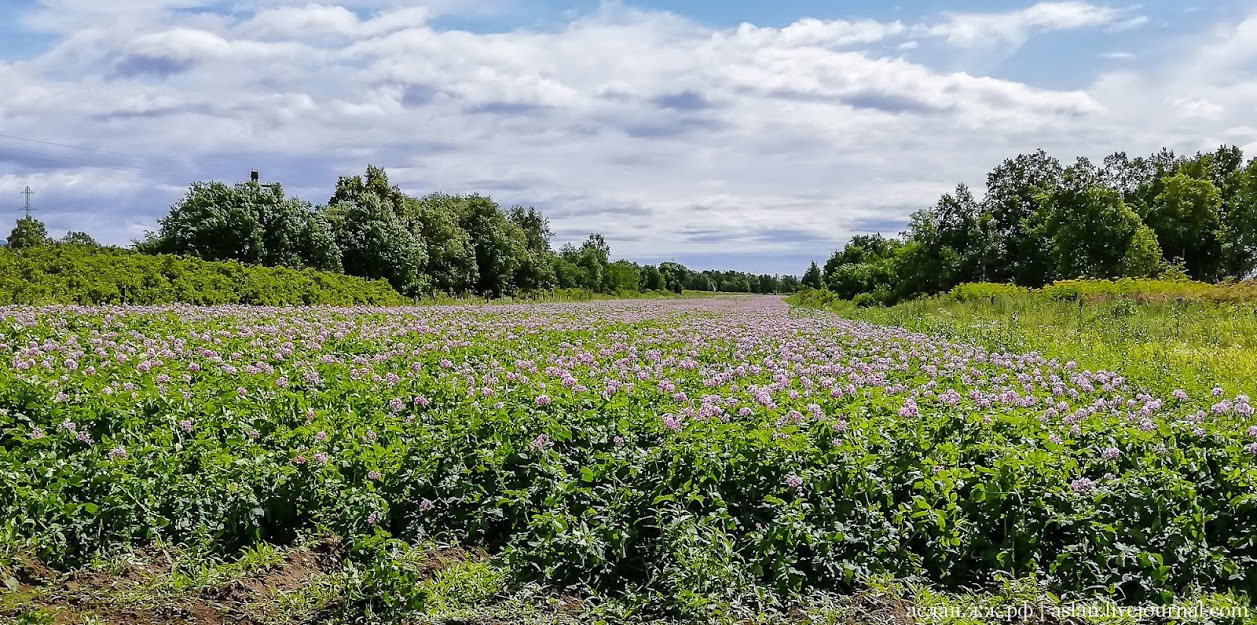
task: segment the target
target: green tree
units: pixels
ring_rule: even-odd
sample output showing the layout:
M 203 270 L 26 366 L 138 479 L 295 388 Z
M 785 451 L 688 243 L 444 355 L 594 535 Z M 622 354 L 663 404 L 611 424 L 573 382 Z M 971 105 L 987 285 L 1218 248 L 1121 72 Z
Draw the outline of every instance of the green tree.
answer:
M 644 291 L 660 291 L 664 289 L 662 277 L 658 268 L 653 265 L 642 266 L 639 272 L 640 289 Z
M 410 231 L 392 208 L 371 192 L 357 195 L 353 203 L 344 202 L 329 207 L 335 234 L 335 240 L 342 254 L 342 263 L 345 273 L 371 279 L 385 279 L 400 293 L 412 297 L 420 294 L 427 286 L 427 277 L 423 272 L 427 259 L 425 244 Z
M 1210 179 L 1192 177 L 1182 171 L 1163 180 L 1164 188 L 1149 208 L 1144 220 L 1154 231 L 1166 255 L 1183 261 L 1190 276 L 1199 280 L 1216 280 L 1222 276 L 1221 244 L 1216 235 L 1220 227 L 1221 205 L 1221 192 Z
M 635 293 L 640 291 L 640 269 L 635 263 L 625 260 L 617 260 L 609 265 L 607 272 L 611 286 L 610 292 L 617 293 Z
M 135 245 L 140 252 L 187 255 L 209 260 L 234 260 L 249 264 L 297 268 L 308 267 L 323 270 L 339 270 L 339 254 L 323 216 L 302 199 L 285 198 L 281 187 L 264 187 L 252 181 L 231 186 L 218 182 L 194 182 L 184 197 L 172 206 L 169 214 L 158 221 L 159 229 Z
M 452 294 L 466 293 L 475 290 L 478 278 L 475 249 L 470 234 L 459 225 L 460 204 L 463 198 L 442 194 L 431 194 L 421 198 L 408 200 L 405 211 L 408 228 L 425 242 L 427 254 L 427 263 L 424 272 L 430 280 L 431 290 Z
M 803 275 L 801 280 L 802 286 L 809 288 L 818 289 L 822 287 L 822 274 L 820 269 L 813 260 Z
M 1229 199 L 1224 203 L 1221 224 L 1215 233 L 1221 244 L 1222 264 L 1226 275 L 1239 279 L 1250 278 L 1257 267 L 1257 158 L 1252 158 L 1246 167 L 1238 172 L 1233 183 L 1234 188 Z
M 507 213 L 508 220 L 523 233 L 524 250 L 514 276 L 515 287 L 525 291 L 537 291 L 553 287 L 556 283 L 553 251 L 550 247 L 550 241 L 553 235 L 547 218 L 533 207 L 514 206 Z
M 78 231 L 68 231 L 59 242 L 63 244 L 85 246 L 90 247 L 98 247 L 99 245 L 91 236 L 84 232 Z
M 487 297 L 500 297 L 514 291 L 514 275 L 528 249 L 524 232 L 507 218 L 496 202 L 486 196 L 474 194 L 464 197 L 459 204 L 458 223 L 471 237 L 478 273 L 475 291 Z
M 1123 201 L 1120 193 L 1101 184 L 1088 163 L 1082 161 L 1063 172 L 1061 182 L 1040 194 L 1035 221 L 1041 234 L 1048 240 L 1054 270 L 1050 278 L 1073 278 L 1077 277 L 1110 278 L 1122 276 L 1146 276 L 1156 267 L 1160 259 L 1160 252 L 1155 235 Z
M 994 262 L 988 272 L 992 280 L 1003 282 L 1011 280 L 1026 286 L 1040 286 L 1048 280 L 1050 262 L 1047 243 L 1028 222 L 1039 208 L 1037 197 L 1041 190 L 1057 183 L 1062 172 L 1061 163 L 1041 150 L 1029 154 L 1022 154 L 1006 160 L 987 175 L 987 193 L 982 202 L 982 210 L 991 215 L 991 231 L 994 238 Z
M 10 248 L 16 250 L 41 246 L 50 243 L 45 224 L 41 221 L 28 215 L 19 219 L 9 235 L 7 243 Z

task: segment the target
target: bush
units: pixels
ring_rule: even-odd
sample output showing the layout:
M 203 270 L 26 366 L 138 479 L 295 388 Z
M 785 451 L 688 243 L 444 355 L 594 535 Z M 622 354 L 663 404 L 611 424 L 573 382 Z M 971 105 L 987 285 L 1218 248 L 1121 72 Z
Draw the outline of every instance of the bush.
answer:
M 211 261 L 168 255 L 145 255 L 118 248 L 92 248 L 84 246 L 52 245 L 19 250 L 0 250 L 0 304 L 158 304 L 181 303 L 204 305 L 223 304 L 282 305 L 396 305 L 410 302 L 382 280 L 371 280 L 308 269 L 300 270 L 243 265 L 234 261 Z

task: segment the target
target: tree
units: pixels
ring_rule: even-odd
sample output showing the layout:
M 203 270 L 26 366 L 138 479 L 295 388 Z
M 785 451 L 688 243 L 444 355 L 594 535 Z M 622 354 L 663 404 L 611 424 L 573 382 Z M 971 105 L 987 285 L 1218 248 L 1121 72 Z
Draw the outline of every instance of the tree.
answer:
M 821 270 L 813 260 L 803 275 L 801 282 L 804 287 L 818 289 L 822 286 L 822 281 Z
M 640 289 L 644 291 L 660 291 L 664 289 L 663 280 L 658 267 L 652 265 L 642 266 L 639 272 Z
M 1123 201 L 1119 192 L 1102 185 L 1085 163 L 1081 162 L 1064 172 L 1060 183 L 1041 193 L 1039 199 L 1040 208 L 1034 221 L 1048 242 L 1054 269 L 1052 278 L 1072 278 L 1081 277 L 1102 278 L 1148 276 L 1158 264 L 1160 253 L 1156 236 Z
M 608 265 L 607 273 L 611 286 L 610 293 L 635 293 L 640 291 L 640 269 L 635 263 L 625 260 L 619 260 Z
M 404 219 L 409 198 L 396 186 L 389 182 L 386 171 L 382 168 L 368 164 L 364 176 L 339 176 L 328 206 L 343 203 L 356 204 L 360 196 L 368 193 L 377 197 L 382 204 L 390 209 L 398 216 Z
M 678 263 L 669 261 L 660 264 L 658 268 L 663 284 L 665 290 L 680 294 L 684 289 L 690 273 L 689 269 Z
M 1222 264 L 1226 275 L 1239 279 L 1250 278 L 1257 267 L 1257 158 L 1253 158 L 1236 176 L 1233 193 L 1228 201 L 1224 203 L 1221 224 L 1215 234 L 1221 243 Z
M 29 216 L 18 219 L 7 240 L 8 246 L 13 250 L 36 247 L 48 244 L 50 240 L 44 222 Z
M 332 214 L 336 242 L 342 254 L 341 260 L 345 273 L 372 279 L 386 279 L 399 293 L 414 297 L 427 287 L 427 276 L 422 272 L 428 258 L 423 242 L 410 231 L 393 209 L 372 193 L 365 193 L 356 197 L 353 203 L 343 202 L 328 208 Z
M 499 297 L 514 291 L 514 276 L 523 256 L 528 252 L 524 233 L 518 226 L 507 219 L 496 202 L 485 196 L 474 194 L 462 198 L 458 205 L 458 223 L 470 235 L 476 260 L 477 275 L 476 292 L 488 297 Z
M 525 291 L 537 291 L 553 287 L 556 281 L 553 251 L 550 247 L 550 241 L 553 235 L 547 218 L 533 207 L 514 206 L 507 212 L 507 219 L 523 233 L 524 250 L 514 276 L 515 287 Z
M 308 202 L 295 198 L 285 198 L 281 187 L 264 187 L 252 181 L 231 186 L 218 182 L 194 182 L 184 197 L 173 205 L 168 216 L 158 220 L 159 229 L 135 245 L 138 251 L 154 254 L 164 253 L 199 257 L 206 260 L 234 260 L 249 264 L 339 271 L 339 254 L 323 215 L 313 209 Z
M 1198 280 L 1217 280 L 1223 273 L 1221 244 L 1217 237 L 1221 212 L 1221 193 L 1215 184 L 1208 179 L 1194 177 L 1182 171 L 1165 179 L 1162 192 L 1157 195 L 1145 218 L 1145 222 L 1154 230 L 1164 252 L 1169 256 L 1182 259 L 1189 275 Z
M 60 241 L 62 244 L 88 246 L 89 247 L 98 247 L 99 245 L 91 236 L 84 232 L 78 231 L 69 231 Z
M 1029 154 L 1022 154 L 1004 161 L 987 175 L 987 193 L 982 202 L 982 210 L 991 215 L 991 226 L 996 246 L 993 266 L 989 272 L 992 280 L 1001 282 L 1011 280 L 1026 286 L 1041 286 L 1048 278 L 1050 260 L 1046 243 L 1034 228 L 1028 227 L 1028 221 L 1039 208 L 1037 198 L 1041 190 L 1055 184 L 1062 173 L 1061 163 L 1041 150 Z
M 461 198 L 443 194 L 431 194 L 418 199 L 408 199 L 405 210 L 408 228 L 425 242 L 427 254 L 427 262 L 424 272 L 430 280 L 431 290 L 454 294 L 459 294 L 474 291 L 478 278 L 475 248 L 469 233 L 460 226 L 458 222 Z

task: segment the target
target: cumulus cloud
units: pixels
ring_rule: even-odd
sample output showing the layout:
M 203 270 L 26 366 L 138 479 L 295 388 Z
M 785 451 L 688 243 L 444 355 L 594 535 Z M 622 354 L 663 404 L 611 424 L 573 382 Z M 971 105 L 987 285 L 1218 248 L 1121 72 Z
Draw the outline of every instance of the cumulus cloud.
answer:
M 1072 0 L 1061 2 L 1043 2 L 1021 9 L 999 13 L 969 13 L 949 12 L 942 23 L 920 27 L 926 34 L 944 38 L 951 43 L 964 46 L 999 44 L 1022 45 L 1031 34 L 1039 32 L 1093 28 L 1105 28 L 1112 31 L 1137 27 L 1147 22 L 1146 16 L 1134 14 L 1132 9 L 1121 9 Z
M 29 26 L 58 34 L 56 44 L 35 58 L 1 63 L 0 124 L 7 134 L 131 154 L 90 153 L 0 138 L 0 155 L 12 173 L 0 178 L 0 196 L 10 196 L 27 183 L 36 188 L 50 229 L 86 229 L 103 240 L 124 244 L 154 222 L 193 179 L 241 180 L 254 168 L 314 202 L 325 201 L 336 176 L 379 164 L 407 191 L 487 192 L 506 204 L 531 203 L 551 215 L 560 242 L 603 231 L 617 255 L 646 259 L 684 253 L 790 258 L 806 252 L 821 258 L 854 233 L 900 231 L 912 211 L 928 206 L 961 180 L 979 187 L 985 172 L 1004 158 L 1041 147 L 1066 158 L 1171 145 L 1196 149 L 1233 136 L 1250 143 L 1257 83 L 1245 70 L 1254 56 L 1253 18 L 1204 35 L 1171 65 L 1098 74 L 1085 88 L 1060 89 L 946 66 L 944 49 L 988 42 L 1013 46 L 1045 30 L 1121 28 L 1140 18 L 1133 10 L 1070 2 L 1044 3 L 1009 12 L 891 21 L 801 19 L 786 27 L 709 27 L 675 14 L 609 4 L 555 27 L 480 33 L 439 28 L 436 17 L 458 9 L 458 3 L 323 2 L 268 0 L 245 12 L 233 1 L 121 0 L 117 19 L 105 20 L 94 0 L 45 0 L 43 9 L 24 18 Z M 511 12 L 519 7 L 501 1 L 475 9 Z M 802 267 L 767 265 L 769 271 L 801 271 Z

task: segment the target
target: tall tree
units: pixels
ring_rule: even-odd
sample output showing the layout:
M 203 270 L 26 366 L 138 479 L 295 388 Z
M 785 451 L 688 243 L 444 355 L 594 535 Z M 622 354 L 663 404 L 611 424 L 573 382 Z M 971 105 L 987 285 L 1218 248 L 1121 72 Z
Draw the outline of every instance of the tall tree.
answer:
M 802 277 L 801 283 L 804 287 L 818 289 L 822 287 L 822 276 L 821 271 L 814 260 L 812 261 Z
M 1059 161 L 1042 150 L 1030 154 L 1025 154 L 1006 160 L 987 175 L 987 193 L 983 201 L 983 210 L 991 215 L 993 232 L 998 242 L 994 266 L 990 272 L 992 279 L 999 282 L 1013 280 L 1020 284 L 1041 287 L 1048 273 L 1049 255 L 1047 243 L 1028 222 L 1039 208 L 1037 197 L 1041 190 L 1058 182 L 1063 169 Z
M 524 232 L 507 218 L 496 202 L 485 196 L 475 194 L 464 197 L 459 206 L 458 223 L 470 235 L 475 255 L 478 273 L 475 291 L 485 296 L 498 297 L 514 291 L 514 275 L 527 251 Z
M 353 202 L 341 202 L 330 207 L 336 242 L 342 254 L 342 262 L 345 273 L 371 279 L 385 279 L 399 292 L 408 296 L 418 296 L 427 286 L 427 276 L 422 272 L 428 258 L 423 241 L 414 235 L 390 206 L 371 192 L 356 196 Z
M 28 215 L 18 219 L 7 240 L 8 246 L 12 249 L 19 249 L 35 247 L 48 244 L 50 240 L 44 223 Z
M 475 290 L 478 278 L 475 249 L 470 234 L 459 225 L 460 205 L 462 198 L 443 194 L 431 194 L 418 199 L 408 199 L 406 206 L 406 225 L 411 232 L 418 234 L 425 244 L 427 253 L 427 262 L 424 272 L 430 279 L 431 290 L 452 294 L 468 293 Z
M 1193 177 L 1183 171 L 1164 179 L 1162 190 L 1148 210 L 1145 221 L 1155 231 L 1162 248 L 1168 257 L 1182 259 L 1189 275 L 1200 280 L 1215 280 L 1222 276 L 1221 244 L 1217 237 L 1221 212 L 1221 193 L 1210 179 Z
M 146 253 L 165 253 L 199 257 L 206 260 L 230 260 L 266 266 L 307 267 L 323 270 L 339 270 L 339 253 L 324 217 L 307 202 L 298 198 L 285 198 L 281 187 L 264 187 L 254 182 L 241 183 L 231 186 L 218 182 L 194 182 L 184 197 L 174 204 L 166 217 L 158 220 L 159 229 L 135 245 L 137 249 Z

